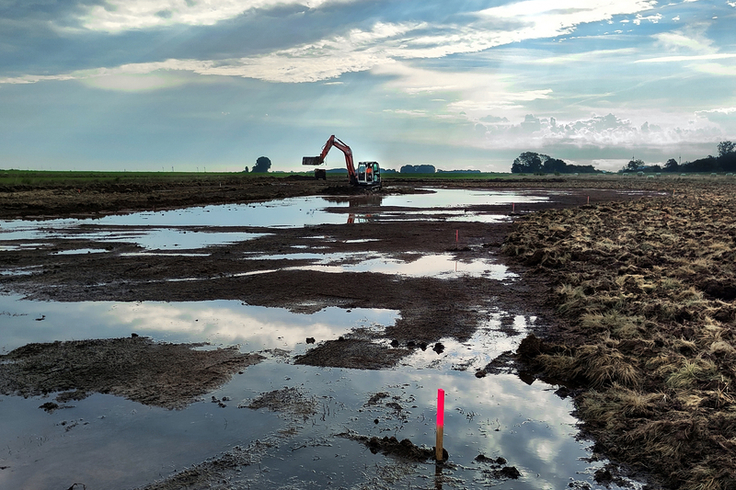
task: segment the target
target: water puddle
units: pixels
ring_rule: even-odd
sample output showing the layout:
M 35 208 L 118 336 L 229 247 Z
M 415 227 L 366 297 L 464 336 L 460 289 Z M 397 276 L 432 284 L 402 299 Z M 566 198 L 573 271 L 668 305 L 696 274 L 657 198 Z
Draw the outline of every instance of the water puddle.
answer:
M 442 338 L 443 349 L 417 348 L 393 370 L 367 371 L 294 365 L 290 359 L 309 348 L 305 339 L 330 340 L 357 328 L 379 331 L 397 320 L 397 312 L 389 310 L 328 308 L 309 315 L 227 301 L 176 303 L 154 302 L 127 303 L 111 302 L 60 303 L 25 301 L 16 296 L 0 296 L 0 316 L 4 329 L 1 351 L 5 352 L 32 342 L 128 336 L 133 332 L 167 342 L 210 342 L 216 345 L 239 345 L 242 351 L 270 351 L 267 361 L 249 368 L 211 395 L 224 406 L 205 399 L 177 412 L 146 406 L 100 393 L 49 414 L 37 408 L 49 398 L 0 396 L 0 420 L 14 422 L 0 425 L 0 438 L 5 444 L 0 456 L 0 484 L 10 487 L 41 488 L 82 482 L 89 488 L 132 488 L 224 453 L 240 451 L 257 441 L 268 445 L 253 464 L 228 477 L 232 488 L 260 487 L 317 488 L 332 485 L 351 487 L 376 483 L 427 488 L 439 479 L 445 488 L 466 488 L 477 485 L 519 489 L 562 488 L 572 483 L 597 488 L 592 474 L 604 463 L 590 463 L 589 445 L 576 439 L 577 429 L 570 402 L 553 394 L 556 387 L 538 382 L 528 386 L 509 374 L 476 378 L 473 374 L 502 352 L 514 348 L 536 319 L 489 311 L 487 321 L 467 343 Z M 453 461 L 438 478 L 433 463 L 399 464 L 391 457 L 372 453 L 362 444 L 339 434 L 395 437 L 431 447 L 434 443 L 434 406 L 437 387 L 446 390 L 445 446 Z M 291 388 L 317 407 L 306 419 L 264 409 L 241 408 L 261 394 Z M 479 455 L 505 459 L 522 473 L 519 480 L 494 479 L 486 463 L 475 461 Z
M 497 222 L 509 218 L 505 215 L 466 211 L 467 206 L 479 204 L 488 205 L 546 202 L 553 198 L 554 193 L 546 192 L 539 193 L 431 189 L 428 193 L 396 196 L 374 196 L 370 199 L 338 200 L 314 196 L 238 205 L 217 205 L 153 212 L 142 212 L 82 219 L 59 219 L 40 221 L 0 220 L 0 250 L 11 250 L 15 247 L 37 247 L 48 241 L 61 239 L 132 243 L 148 250 L 187 250 L 254 239 L 263 234 L 227 230 L 245 227 L 288 228 L 371 220 L 387 220 L 414 219 L 429 219 L 438 213 L 437 209 L 445 209 L 439 219 L 453 221 Z M 367 206 L 378 206 L 391 209 L 368 215 L 359 211 Z M 350 243 L 362 243 L 358 239 Z M 31 240 L 35 243 L 22 243 Z
M 54 254 L 59 255 L 75 255 L 93 253 L 104 253 L 108 251 L 105 249 L 85 248 L 80 249 L 73 249 L 54 252 Z
M 46 341 L 128 337 L 133 333 L 166 342 L 179 343 L 208 342 L 215 345 L 239 345 L 242 350 L 251 352 L 277 348 L 301 353 L 305 349 L 307 337 L 323 340 L 334 339 L 354 329 L 380 329 L 395 322 L 398 312 L 392 310 L 355 308 L 350 311 L 330 306 L 310 315 L 292 313 L 285 309 L 261 307 L 230 300 L 198 302 L 88 302 L 66 303 L 26 301 L 15 295 L 0 295 L 0 315 L 3 325 L 3 335 L 0 341 L 0 352 L 4 353 L 29 343 Z
M 408 277 L 434 277 L 444 279 L 452 279 L 463 276 L 472 277 L 482 277 L 500 281 L 517 279 L 518 275 L 509 271 L 507 267 L 501 264 L 494 263 L 491 259 L 461 260 L 456 259 L 452 254 L 405 254 L 399 259 L 386 255 L 369 252 L 330 254 L 306 253 L 276 254 L 266 255 L 253 255 L 248 258 L 263 260 L 305 260 L 315 262 L 311 265 L 287 267 L 280 270 L 309 270 L 334 273 L 351 272 L 370 272 Z
M 439 342 L 418 348 L 408 357 L 403 361 L 408 365 L 421 369 L 433 369 L 463 371 L 474 373 L 484 368 L 492 361 L 504 352 L 515 350 L 536 320 L 535 316 L 529 318 L 518 315 L 512 318 L 497 312 L 489 315 L 487 322 L 478 329 L 471 339 L 461 343 L 452 338 L 443 338 Z M 508 319 L 512 320 L 509 325 Z

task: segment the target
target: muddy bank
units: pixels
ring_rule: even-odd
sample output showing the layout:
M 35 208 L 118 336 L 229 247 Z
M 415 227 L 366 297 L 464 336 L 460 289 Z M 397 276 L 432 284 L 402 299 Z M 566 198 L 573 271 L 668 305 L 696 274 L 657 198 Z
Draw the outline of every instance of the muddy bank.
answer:
M 594 436 L 597 450 L 639 470 L 656 475 L 670 488 L 728 489 L 736 487 L 736 465 L 732 456 L 736 446 L 736 399 L 733 395 L 736 359 L 736 305 L 733 285 L 736 273 L 735 187 L 731 184 L 716 186 L 682 185 L 667 197 L 643 201 L 619 202 L 537 213 L 519 221 L 503 246 L 504 252 L 553 282 L 548 302 L 563 321 L 557 330 L 541 333 L 546 341 L 528 338 L 517 352 L 520 358 L 547 377 L 575 388 L 577 410 L 586 431 Z
M 66 403 L 85 398 L 93 393 L 108 393 L 146 404 L 172 409 L 180 409 L 228 381 L 233 375 L 262 360 L 262 356 L 255 354 L 242 354 L 235 348 L 208 350 L 194 350 L 203 345 L 183 345 L 159 343 L 138 336 L 129 338 L 29 344 L 0 357 L 0 394 L 29 397 L 56 393 L 54 400 L 44 403 L 40 408 L 50 412 L 64 407 Z

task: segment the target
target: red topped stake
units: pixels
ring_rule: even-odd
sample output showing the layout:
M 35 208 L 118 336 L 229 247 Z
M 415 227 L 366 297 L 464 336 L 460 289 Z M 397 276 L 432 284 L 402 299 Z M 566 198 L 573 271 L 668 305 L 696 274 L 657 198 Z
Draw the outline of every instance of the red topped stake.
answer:
M 438 389 L 437 404 L 437 421 L 436 444 L 436 461 L 443 462 L 443 440 L 444 418 L 444 401 L 445 393 L 443 389 Z

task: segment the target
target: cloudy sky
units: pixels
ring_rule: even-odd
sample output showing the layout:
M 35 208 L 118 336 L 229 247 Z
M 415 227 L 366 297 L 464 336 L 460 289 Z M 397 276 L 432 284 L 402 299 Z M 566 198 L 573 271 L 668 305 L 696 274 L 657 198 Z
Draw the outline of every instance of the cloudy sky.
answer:
M 513 159 L 524 151 L 535 151 L 576 163 L 618 170 L 633 156 L 651 164 L 681 157 L 683 162 L 716 153 L 717 142 L 736 139 L 736 0 L 675 0 L 671 3 L 643 0 L 171 0 L 0 0 L 0 168 L 86 170 L 238 171 L 264 154 L 273 161 L 272 170 L 302 170 L 301 156 L 316 155 L 332 133 L 352 147 L 356 161 L 377 160 L 386 168 L 429 163 L 443 169 L 471 168 L 486 171 L 509 171 Z M 326 159 L 328 168 L 343 165 L 343 155 L 335 148 Z

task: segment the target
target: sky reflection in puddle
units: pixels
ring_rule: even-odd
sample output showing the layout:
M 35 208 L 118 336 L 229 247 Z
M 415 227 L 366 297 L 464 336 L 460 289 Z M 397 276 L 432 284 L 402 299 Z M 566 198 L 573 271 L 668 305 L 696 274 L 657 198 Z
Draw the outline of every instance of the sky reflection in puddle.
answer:
M 434 277 L 442 279 L 455 278 L 462 276 L 475 277 L 483 277 L 495 280 L 510 280 L 518 278 L 517 274 L 510 272 L 506 266 L 496 263 L 488 259 L 480 259 L 469 261 L 458 260 L 451 254 L 417 254 L 414 260 L 402 260 L 381 254 L 366 252 L 357 253 L 325 254 L 306 253 L 259 255 L 254 255 L 248 258 L 263 260 L 314 260 L 314 264 L 303 266 L 286 267 L 285 269 L 311 270 L 331 273 L 354 272 L 370 272 L 411 277 Z
M 181 411 L 171 411 L 142 405 L 107 395 L 95 395 L 49 415 L 37 407 L 49 399 L 0 396 L 0 420 L 13 420 L 13 424 L 0 424 L 0 438 L 6 447 L 0 454 L 0 486 L 45 488 L 83 481 L 88 488 L 131 488 L 256 440 L 268 440 L 276 444 L 258 458 L 258 464 L 245 467 L 233 479 L 231 484 L 264 488 L 313 481 L 312 487 L 367 484 L 380 473 L 392 470 L 394 463 L 390 457 L 370 453 L 363 445 L 335 435 L 346 430 L 368 436 L 408 438 L 418 445 L 434 445 L 434 407 L 437 387 L 447 390 L 445 443 L 453 465 L 445 469 L 445 489 L 491 484 L 500 489 L 565 488 L 572 480 L 588 482 L 595 489 L 592 474 L 599 465 L 582 460 L 590 455 L 585 443 L 578 442 L 571 403 L 553 394 L 554 387 L 538 382 L 528 386 L 512 375 L 494 375 L 479 379 L 473 375 L 499 353 L 514 347 L 535 319 L 518 316 L 502 327 L 503 312 L 489 313 L 488 322 L 465 344 L 443 338 L 444 352 L 417 349 L 393 370 L 366 371 L 293 365 L 288 358 L 307 349 L 306 338 L 334 339 L 354 328 L 381 329 L 396 322 L 397 311 L 328 308 L 310 315 L 246 305 L 236 301 L 176 303 L 149 302 L 135 303 L 100 302 L 62 303 L 26 301 L 16 296 L 0 296 L 0 319 L 3 324 L 2 353 L 31 342 L 128 336 L 133 332 L 167 342 L 208 342 L 225 345 L 240 344 L 242 351 L 281 349 L 292 351 L 286 357 L 274 355 L 259 365 L 250 367 L 211 395 L 230 399 L 223 409 L 206 398 Z M 318 402 L 317 413 L 306 420 L 291 420 L 288 415 L 236 407 L 243 401 L 287 386 Z M 504 458 L 523 473 L 519 481 L 490 480 L 482 464 L 473 460 L 479 455 Z M 395 484 L 425 486 L 434 478 L 434 465 L 426 462 L 396 476 Z M 372 405 L 367 402 L 376 393 L 387 393 L 385 400 Z
M 337 338 L 355 328 L 383 328 L 395 322 L 399 312 L 382 309 L 343 309 L 330 306 L 310 315 L 293 313 L 285 309 L 254 306 L 231 300 L 223 300 L 200 302 L 88 302 L 68 303 L 25 301 L 16 295 L 0 295 L 0 318 L 3 324 L 3 334 L 0 340 L 0 353 L 4 353 L 29 343 L 99 338 L 127 337 L 134 333 L 162 341 L 181 343 L 209 342 L 216 345 L 240 345 L 242 351 L 258 351 L 277 348 L 298 352 L 306 349 L 306 337 L 313 337 L 318 341 Z
M 505 352 L 515 350 L 536 319 L 535 317 L 529 318 L 519 315 L 514 317 L 513 324 L 508 327 L 502 327 L 502 314 L 493 313 L 485 324 L 480 326 L 473 336 L 467 341 L 461 343 L 452 338 L 446 338 L 440 339 L 441 349 L 434 350 L 435 344 L 429 344 L 426 349 L 416 348 L 411 355 L 405 358 L 402 362 L 407 365 L 422 369 L 458 370 L 473 373 L 482 369 L 501 354 Z

